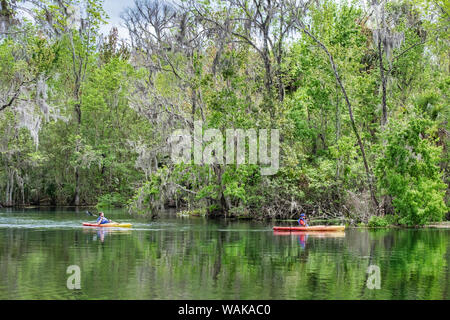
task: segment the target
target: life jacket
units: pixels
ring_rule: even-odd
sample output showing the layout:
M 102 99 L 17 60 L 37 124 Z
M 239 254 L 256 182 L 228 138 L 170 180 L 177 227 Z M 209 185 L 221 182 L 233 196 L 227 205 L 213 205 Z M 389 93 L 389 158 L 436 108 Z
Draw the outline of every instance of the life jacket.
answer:
M 108 223 L 109 223 L 109 220 L 107 218 L 103 217 L 99 217 L 97 220 L 97 224 L 100 220 L 101 222 L 101 224 Z
M 307 225 L 303 218 L 300 218 L 298 221 L 301 226 L 307 226 Z

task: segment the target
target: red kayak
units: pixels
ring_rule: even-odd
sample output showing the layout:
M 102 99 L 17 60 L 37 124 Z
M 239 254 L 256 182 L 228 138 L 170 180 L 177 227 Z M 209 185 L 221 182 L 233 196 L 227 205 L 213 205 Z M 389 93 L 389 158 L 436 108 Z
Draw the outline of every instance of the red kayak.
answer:
M 274 231 L 296 232 L 303 231 L 307 232 L 312 231 L 322 231 L 320 232 L 329 231 L 335 231 L 333 232 L 339 231 L 343 231 L 345 230 L 345 226 L 340 225 L 342 226 L 319 226 L 299 227 L 289 226 L 285 227 L 275 226 L 273 228 Z
M 275 231 L 274 230 L 273 235 L 278 236 L 308 236 L 318 238 L 344 238 L 345 236 L 345 232 L 343 231 Z

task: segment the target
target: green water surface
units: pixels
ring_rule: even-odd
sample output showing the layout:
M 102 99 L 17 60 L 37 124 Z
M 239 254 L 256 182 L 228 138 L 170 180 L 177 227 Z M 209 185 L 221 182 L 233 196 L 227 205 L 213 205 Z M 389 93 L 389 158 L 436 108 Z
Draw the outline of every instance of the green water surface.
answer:
M 200 218 L 180 218 L 170 213 L 163 214 L 161 218 L 153 221 L 142 218 L 132 218 L 123 211 L 108 211 L 106 216 L 116 221 L 134 223 L 131 229 L 114 229 L 82 227 L 81 222 L 92 220 L 83 210 L 56 209 L 12 210 L 1 209 L 0 214 L 0 299 L 450 299 L 450 230 L 424 229 L 402 229 L 369 231 L 365 229 L 348 229 L 342 234 L 278 235 L 272 231 L 273 223 L 263 222 L 212 220 Z M 67 268 L 72 265 L 80 266 L 80 290 L 67 289 Z M 379 289 L 368 289 L 369 265 L 375 265 L 380 270 Z

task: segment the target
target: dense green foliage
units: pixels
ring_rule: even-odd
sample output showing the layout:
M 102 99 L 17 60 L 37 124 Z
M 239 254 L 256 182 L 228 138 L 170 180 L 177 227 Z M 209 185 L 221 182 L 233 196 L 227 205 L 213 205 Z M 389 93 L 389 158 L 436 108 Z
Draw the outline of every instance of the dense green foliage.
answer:
M 440 221 L 446 212 L 446 207 L 443 200 L 446 186 L 442 181 L 442 175 L 438 165 L 442 151 L 436 144 L 433 138 L 435 131 L 432 121 L 417 116 L 405 124 L 395 121 L 391 122 L 392 129 L 386 131 L 386 143 L 383 158 L 378 159 L 377 174 L 379 178 L 380 189 L 385 191 L 392 199 L 392 203 L 398 216 L 400 224 L 417 225 L 432 221 Z
M 302 212 L 318 217 L 342 217 L 367 222 L 371 216 L 392 216 L 392 221 L 399 224 L 418 225 L 443 219 L 448 211 L 449 170 L 448 133 L 450 69 L 448 1 L 404 0 L 368 4 L 364 1 L 347 3 L 330 0 L 320 0 L 301 8 L 282 1 L 183 1 L 175 6 L 159 1 L 138 1 L 122 15 L 130 37 L 122 41 L 114 28 L 107 38 L 99 35 L 99 27 L 107 19 L 100 0 L 32 1 L 31 19 L 20 14 L 22 0 L 1 0 L 0 24 L 0 203 L 4 206 L 35 204 L 96 205 L 100 207 L 128 206 L 131 212 L 156 214 L 164 205 L 205 210 L 210 214 L 258 218 L 295 218 Z M 247 164 L 242 165 L 173 163 L 168 137 L 178 128 L 194 133 L 194 121 L 203 121 L 203 130 L 214 128 L 225 134 L 226 129 L 280 129 L 280 169 L 273 175 L 261 175 L 261 165 Z M 84 23 L 76 23 L 76 10 Z

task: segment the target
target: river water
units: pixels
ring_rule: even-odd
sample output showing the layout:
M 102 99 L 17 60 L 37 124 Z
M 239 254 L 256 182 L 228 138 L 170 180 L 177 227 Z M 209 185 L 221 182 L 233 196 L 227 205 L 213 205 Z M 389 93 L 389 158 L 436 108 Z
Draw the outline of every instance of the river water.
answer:
M 81 227 L 82 221 L 94 220 L 84 212 L 65 209 L 0 210 L 0 299 L 394 299 L 450 299 L 450 230 L 424 229 L 385 229 L 373 231 L 359 228 L 349 228 L 343 233 L 319 234 L 277 234 L 272 231 L 273 222 L 210 220 L 202 218 L 181 218 L 171 213 L 165 213 L 158 219 L 153 221 L 142 218 L 132 218 L 121 210 L 108 211 L 106 216 L 116 221 L 133 223 L 132 229 Z M 80 269 L 80 289 L 68 289 L 67 282 L 72 273 L 67 271 L 73 264 Z

